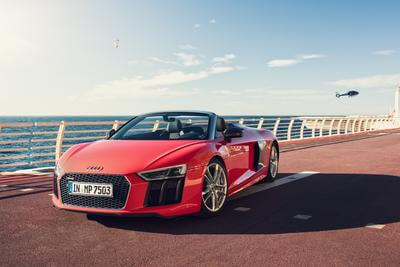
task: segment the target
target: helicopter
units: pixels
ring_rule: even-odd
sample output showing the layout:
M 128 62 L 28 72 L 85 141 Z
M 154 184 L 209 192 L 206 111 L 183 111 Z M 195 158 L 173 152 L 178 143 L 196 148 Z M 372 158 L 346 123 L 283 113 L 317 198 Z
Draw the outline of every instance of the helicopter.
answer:
M 353 97 L 358 95 L 359 93 L 360 92 L 353 90 L 348 91 L 347 93 L 341 94 L 337 92 L 336 93 L 336 97 L 339 98 L 343 96 Z

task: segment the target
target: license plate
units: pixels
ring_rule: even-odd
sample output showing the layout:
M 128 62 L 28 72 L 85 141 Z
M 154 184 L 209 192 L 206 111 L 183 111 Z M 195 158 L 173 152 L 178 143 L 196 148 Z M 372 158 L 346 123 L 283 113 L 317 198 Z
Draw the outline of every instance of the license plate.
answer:
M 111 184 L 89 183 L 81 182 L 68 181 L 68 191 L 70 195 L 79 195 L 90 196 L 109 197 L 113 197 L 113 185 Z

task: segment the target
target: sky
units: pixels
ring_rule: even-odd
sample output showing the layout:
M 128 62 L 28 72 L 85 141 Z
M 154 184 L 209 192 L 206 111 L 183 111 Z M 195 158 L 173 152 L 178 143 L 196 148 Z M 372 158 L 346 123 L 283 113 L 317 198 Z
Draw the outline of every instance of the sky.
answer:
M 394 90 L 400 82 L 400 1 L 298 1 L 294 0 L 272 1 L 117 1 L 38 0 L 32 1 L 0 0 L 0 115 L 133 115 L 150 111 L 187 109 L 212 111 L 222 115 L 324 115 L 387 114 L 394 105 Z M 335 98 L 335 92 L 345 92 L 351 89 L 357 89 L 361 95 L 351 98 Z

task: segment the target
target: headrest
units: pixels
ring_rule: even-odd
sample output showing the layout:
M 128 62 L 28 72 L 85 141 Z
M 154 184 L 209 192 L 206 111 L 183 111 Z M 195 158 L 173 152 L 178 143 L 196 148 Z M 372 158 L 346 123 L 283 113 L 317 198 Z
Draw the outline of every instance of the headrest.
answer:
M 218 131 L 222 132 L 226 130 L 227 127 L 225 121 L 222 117 L 218 117 L 216 123 L 216 127 L 217 131 Z
M 180 120 L 176 119 L 174 121 L 170 122 L 169 123 L 168 128 L 168 132 L 171 133 L 179 133 L 182 129 L 182 124 Z

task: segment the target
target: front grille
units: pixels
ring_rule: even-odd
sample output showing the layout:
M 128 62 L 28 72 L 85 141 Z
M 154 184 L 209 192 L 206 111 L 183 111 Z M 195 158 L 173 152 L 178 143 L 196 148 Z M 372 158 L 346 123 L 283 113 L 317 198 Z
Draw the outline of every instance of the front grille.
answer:
M 184 178 L 177 179 L 169 179 L 153 181 L 149 182 L 148 191 L 147 195 L 146 206 L 155 206 L 171 204 L 178 203 L 181 201 L 183 188 L 184 184 Z
M 126 178 L 124 176 L 116 175 L 92 174 L 68 173 L 63 176 L 60 181 L 60 187 L 61 199 L 64 204 L 76 206 L 92 208 L 113 209 L 122 209 L 125 205 L 128 196 L 130 185 Z M 70 180 L 78 182 L 100 183 L 107 184 L 113 184 L 113 197 L 84 196 L 74 195 L 70 195 L 68 192 L 68 182 L 67 178 Z
M 53 179 L 53 194 L 54 194 L 57 199 L 58 197 L 58 193 L 57 182 L 57 178 L 56 174 L 54 174 Z

